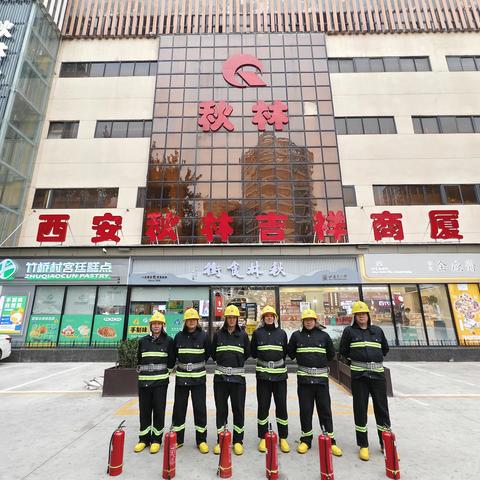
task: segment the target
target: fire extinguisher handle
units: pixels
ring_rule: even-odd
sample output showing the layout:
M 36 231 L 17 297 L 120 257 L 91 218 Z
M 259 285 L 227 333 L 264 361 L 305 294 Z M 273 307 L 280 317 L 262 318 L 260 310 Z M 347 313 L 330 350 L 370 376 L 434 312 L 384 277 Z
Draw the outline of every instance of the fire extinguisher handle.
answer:
M 126 421 L 125 418 L 119 425 L 117 428 L 117 430 L 125 428 L 124 425 Z

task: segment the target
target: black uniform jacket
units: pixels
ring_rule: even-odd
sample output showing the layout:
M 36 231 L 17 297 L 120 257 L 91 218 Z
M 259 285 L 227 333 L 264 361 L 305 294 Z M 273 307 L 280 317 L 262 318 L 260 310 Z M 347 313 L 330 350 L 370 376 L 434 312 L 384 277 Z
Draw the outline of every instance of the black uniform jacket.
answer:
M 225 367 L 240 368 L 244 367 L 245 360 L 250 356 L 250 342 L 247 334 L 237 325 L 233 333 L 229 333 L 226 324 L 214 334 L 212 346 L 212 357 L 216 362 L 218 366 Z M 214 382 L 229 382 L 245 384 L 245 375 L 225 374 L 216 368 L 214 378 Z
M 155 387 L 169 383 L 169 372 L 173 367 L 175 363 L 174 344 L 173 339 L 163 331 L 156 339 L 150 334 L 139 339 L 137 355 L 138 355 L 138 371 L 139 387 Z M 164 366 L 164 368 L 159 369 L 159 366 Z
M 176 371 L 176 385 L 183 386 L 197 385 L 206 383 L 206 371 L 205 364 L 210 355 L 210 341 L 207 334 L 202 329 L 199 325 L 191 334 L 185 326 L 183 330 L 177 333 L 174 340 L 174 349 L 177 362 Z M 204 366 L 199 366 L 202 362 Z
M 301 367 L 324 369 L 328 367 L 328 362 L 334 358 L 335 352 L 332 340 L 328 334 L 318 327 L 314 327 L 313 329 L 309 330 L 305 328 L 294 332 L 291 337 L 288 346 L 288 354 L 292 360 L 296 358 L 298 366 Z M 328 380 L 328 373 L 324 374 L 317 374 L 313 371 L 309 374 L 299 369 L 297 373 L 297 382 L 310 384 L 319 383 L 326 383 Z
M 251 356 L 257 359 L 256 374 L 256 378 L 260 380 L 277 381 L 282 381 L 287 379 L 287 369 L 285 363 L 285 359 L 287 355 L 287 336 L 284 330 L 274 325 L 266 325 L 259 328 L 253 332 L 251 344 Z M 265 362 L 274 362 L 278 366 L 265 365 Z
M 379 326 L 372 325 L 370 321 L 367 329 L 361 329 L 355 321 L 352 326 L 346 327 L 343 332 L 340 344 L 340 353 L 344 358 L 353 362 L 351 369 L 352 378 L 357 378 L 365 376 L 371 378 L 384 378 L 383 368 L 368 369 L 355 366 L 354 362 L 367 363 L 374 362 L 378 364 L 382 363 L 385 355 L 389 352 L 389 346 L 383 331 Z

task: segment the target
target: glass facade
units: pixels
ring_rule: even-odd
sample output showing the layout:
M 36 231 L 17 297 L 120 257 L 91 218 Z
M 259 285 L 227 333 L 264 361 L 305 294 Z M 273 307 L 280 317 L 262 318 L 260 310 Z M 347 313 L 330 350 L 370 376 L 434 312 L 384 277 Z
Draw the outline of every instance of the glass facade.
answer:
M 324 35 L 316 33 L 288 34 L 201 35 L 161 36 L 160 43 L 152 138 L 147 183 L 144 234 L 143 243 L 151 243 L 145 234 L 147 214 L 172 211 L 182 218 L 178 226 L 179 243 L 202 243 L 207 241 L 200 234 L 202 217 L 211 211 L 216 218 L 224 211 L 232 218 L 233 233 L 228 240 L 232 243 L 258 242 L 257 214 L 271 213 L 287 216 L 285 242 L 312 242 L 314 237 L 312 225 L 314 212 L 344 211 L 342 190 Z M 259 75 L 267 86 L 240 88 L 229 85 L 222 74 L 225 61 L 237 54 L 251 55 L 261 62 L 263 70 Z M 224 102 L 231 106 L 230 130 L 205 131 L 199 125 L 200 102 Z M 288 106 L 288 122 L 280 131 L 268 124 L 263 132 L 253 121 L 256 104 L 261 101 L 271 105 L 276 100 Z
M 59 34 L 55 25 L 33 1 L 29 15 L 25 17 L 26 28 L 23 44 L 18 45 L 16 50 L 23 53 L 17 60 L 17 82 L 11 86 L 10 96 L 1 125 L 0 136 L 0 245 L 7 246 L 16 244 L 15 228 L 20 224 L 23 213 L 25 199 L 38 145 L 59 43 Z M 13 37 L 18 32 L 12 31 Z

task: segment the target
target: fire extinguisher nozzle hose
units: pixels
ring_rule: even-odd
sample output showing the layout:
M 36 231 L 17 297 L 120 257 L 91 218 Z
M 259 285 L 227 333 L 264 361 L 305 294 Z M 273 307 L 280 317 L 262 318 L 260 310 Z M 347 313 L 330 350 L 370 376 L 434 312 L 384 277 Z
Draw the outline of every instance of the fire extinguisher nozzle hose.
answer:
M 126 421 L 125 418 L 119 425 L 117 428 L 117 430 L 120 429 L 124 428 L 124 425 Z

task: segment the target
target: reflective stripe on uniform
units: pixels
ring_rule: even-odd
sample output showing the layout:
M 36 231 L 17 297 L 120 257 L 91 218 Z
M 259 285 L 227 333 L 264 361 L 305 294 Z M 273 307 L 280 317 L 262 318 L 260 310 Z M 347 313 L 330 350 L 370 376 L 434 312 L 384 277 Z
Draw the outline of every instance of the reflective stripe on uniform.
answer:
M 367 433 L 367 426 L 362 427 L 362 426 L 355 425 L 355 430 L 362 433 Z
M 178 432 L 185 429 L 185 425 L 187 424 L 184 424 L 180 426 L 173 426 L 172 429 L 174 432 Z
M 269 419 L 268 418 L 268 417 L 264 419 L 257 419 L 257 423 L 260 425 L 265 425 L 267 424 Z
M 281 425 L 286 426 L 288 425 L 288 419 L 283 419 L 276 417 L 276 422 Z
M 321 347 L 299 347 L 301 348 L 297 348 L 296 352 L 299 353 L 326 353 L 326 349 Z
M 261 373 L 280 374 L 287 373 L 287 369 L 286 367 L 282 368 L 269 368 L 257 366 L 256 369 L 256 371 Z
M 313 430 L 312 430 L 308 432 L 301 432 L 301 436 L 304 437 L 313 436 Z
M 362 372 L 367 371 L 375 372 L 379 373 L 383 373 L 384 372 L 384 368 L 375 368 L 375 369 L 359 367 L 357 366 L 351 365 L 350 367 L 352 371 Z
M 167 357 L 168 355 L 168 353 L 164 352 L 142 352 L 141 355 L 143 357 Z
M 313 374 L 304 372 L 300 370 L 298 370 L 297 373 L 298 376 L 310 376 L 318 378 L 322 377 L 324 378 L 328 378 L 329 374 L 327 373 L 321 373 Z
M 334 433 L 332 432 L 327 432 L 327 435 L 332 439 L 334 439 Z
M 258 352 L 259 351 L 266 351 L 270 350 L 279 351 L 283 351 L 283 347 L 279 345 L 261 345 L 257 347 Z
M 381 343 L 377 342 L 362 341 L 360 342 L 352 342 L 350 345 L 351 348 L 363 348 L 367 347 L 376 348 L 381 348 Z
M 244 349 L 243 347 L 235 346 L 219 346 L 216 348 L 216 352 L 231 351 L 233 351 L 238 352 L 243 354 L 244 353 Z
M 205 349 L 203 348 L 199 349 L 191 348 L 179 348 L 178 351 L 179 354 L 203 354 L 205 353 Z
M 381 426 L 377 425 L 377 430 L 383 432 L 388 432 L 390 431 L 390 427 L 386 426 Z
M 207 431 L 207 428 L 206 427 L 202 427 L 195 425 L 195 430 L 199 432 L 199 433 L 203 433 Z
M 204 371 L 198 372 L 185 372 L 177 371 L 176 374 L 177 377 L 186 378 L 199 378 L 207 375 L 205 369 Z
M 144 430 L 139 432 L 139 435 L 142 436 L 146 435 L 150 432 L 151 428 L 150 426 L 148 427 Z
M 139 381 L 146 381 L 150 380 L 153 381 L 160 380 L 164 380 L 169 378 L 169 374 L 167 371 L 167 373 L 159 375 L 139 375 L 138 378 Z
M 244 427 L 240 427 L 235 425 L 233 425 L 233 429 L 236 433 L 240 434 L 244 432 Z
M 159 430 L 158 431 L 155 427 L 151 426 L 152 433 L 153 433 L 158 436 L 162 435 L 164 431 L 164 429 Z

